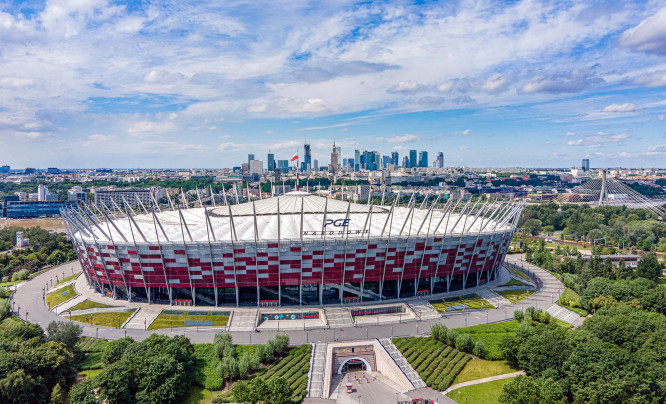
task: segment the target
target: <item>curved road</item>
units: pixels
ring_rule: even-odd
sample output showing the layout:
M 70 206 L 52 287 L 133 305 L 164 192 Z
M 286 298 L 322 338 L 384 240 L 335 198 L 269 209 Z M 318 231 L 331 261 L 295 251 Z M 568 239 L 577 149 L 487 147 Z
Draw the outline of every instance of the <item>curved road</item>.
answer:
M 381 325 L 372 325 L 365 327 L 349 327 L 342 329 L 315 330 L 309 331 L 292 330 L 279 332 L 289 335 L 291 344 L 300 344 L 316 342 L 349 341 L 396 336 L 411 336 L 429 333 L 431 325 L 441 323 L 450 328 L 455 328 L 504 321 L 513 318 L 513 311 L 533 306 L 545 311 L 555 302 L 563 288 L 559 280 L 549 273 L 523 261 L 517 256 L 508 255 L 506 261 L 518 265 L 532 273 L 538 284 L 538 289 L 531 297 L 516 304 L 512 304 L 496 309 L 446 315 L 439 319 Z M 51 280 L 58 271 L 71 272 L 71 263 L 47 271 L 26 282 L 19 287 L 13 296 L 13 304 L 15 312 L 20 318 L 38 324 L 44 329 L 50 321 L 69 321 L 65 318 L 57 315 L 47 308 L 43 299 L 43 289 L 45 284 Z M 119 329 L 108 327 L 99 327 L 81 324 L 83 331 L 82 336 L 113 340 L 128 336 L 140 341 L 155 333 L 169 336 L 184 335 L 194 343 L 212 343 L 216 331 L 200 329 L 171 331 L 167 329 L 146 331 L 138 329 Z M 230 332 L 236 344 L 252 344 L 265 343 L 278 332 L 263 331 L 261 332 Z

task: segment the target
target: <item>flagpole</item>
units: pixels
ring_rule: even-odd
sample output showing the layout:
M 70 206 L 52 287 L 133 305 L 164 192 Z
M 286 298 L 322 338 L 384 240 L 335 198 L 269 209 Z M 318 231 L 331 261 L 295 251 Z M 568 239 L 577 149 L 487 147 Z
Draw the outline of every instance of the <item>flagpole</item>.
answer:
M 299 191 L 299 168 L 298 164 L 299 162 L 298 151 L 297 149 L 296 162 L 296 171 L 297 175 L 296 182 L 296 191 Z

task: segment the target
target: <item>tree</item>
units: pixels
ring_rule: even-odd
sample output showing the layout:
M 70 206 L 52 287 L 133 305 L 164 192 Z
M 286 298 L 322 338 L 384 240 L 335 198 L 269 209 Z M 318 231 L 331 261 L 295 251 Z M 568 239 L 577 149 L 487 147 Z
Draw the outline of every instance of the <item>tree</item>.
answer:
M 65 253 L 59 250 L 54 250 L 49 256 L 47 260 L 47 263 L 51 265 L 56 265 L 60 263 L 65 262 L 67 257 Z
M 533 235 L 534 236 L 538 235 L 542 230 L 542 224 L 541 220 L 537 219 L 529 219 L 524 223 L 524 227 L 528 230 L 529 234 Z
M 275 352 L 276 354 L 280 354 L 282 353 L 288 348 L 289 344 L 289 336 L 285 334 L 279 334 L 274 337 L 275 344 L 274 342 Z
M 639 262 L 636 269 L 636 274 L 637 276 L 655 281 L 662 275 L 662 267 L 655 253 L 650 253 L 643 257 Z
M 478 340 L 475 344 L 473 350 L 473 354 L 478 357 L 483 358 L 485 358 L 487 353 L 483 340 Z
M 128 337 L 112 341 L 107 345 L 102 354 L 102 362 L 106 365 L 112 364 L 120 360 L 125 351 L 130 345 L 134 344 L 134 340 L 130 337 Z
M 94 381 L 91 379 L 87 379 L 73 386 L 70 391 L 70 404 L 100 404 L 99 399 L 95 395 L 93 391 L 95 387 Z
M 232 386 L 231 392 L 235 402 L 242 403 L 255 402 L 257 401 L 252 401 L 250 388 L 248 383 L 244 381 L 239 381 Z
M 456 337 L 455 344 L 456 349 L 461 350 L 459 351 L 471 352 L 474 346 L 473 343 L 471 336 L 468 334 L 461 334 Z
M 505 385 L 499 397 L 499 402 L 503 404 L 530 404 L 534 403 L 545 404 L 553 404 L 561 402 L 566 402 L 563 389 L 559 383 L 551 379 L 537 378 L 526 376 L 519 376 Z
M 79 340 L 82 332 L 82 327 L 77 324 L 70 322 L 59 322 L 53 321 L 48 324 L 46 331 L 48 340 L 51 341 L 62 342 L 71 352 Z
M 228 348 L 233 348 L 233 342 L 232 335 L 228 333 L 217 333 L 214 337 L 214 344 L 217 355 L 222 361 L 226 350 L 228 352 Z
M 242 379 L 248 378 L 247 377 L 250 370 L 250 357 L 247 353 L 239 360 L 238 364 L 238 368 L 239 378 Z
M 33 377 L 22 369 L 19 369 L 12 372 L 0 380 L 0 402 L 11 404 L 18 404 L 31 403 L 43 400 L 36 400 L 36 389 L 40 387 Z
M 113 404 L 130 404 L 136 402 L 134 395 L 136 388 L 136 379 L 131 370 L 132 366 L 131 362 L 124 360 L 120 360 L 106 366 L 95 378 L 96 383 L 99 388 L 98 394 L 101 400 Z
M 50 400 L 50 404 L 65 404 L 66 400 L 66 393 L 62 388 L 60 384 L 59 383 L 55 385 L 55 386 L 51 392 Z
M 291 402 L 291 396 L 293 392 L 288 383 L 283 377 L 279 377 L 277 378 L 271 379 L 268 385 L 268 389 L 270 393 L 267 401 L 273 404 L 285 404 Z

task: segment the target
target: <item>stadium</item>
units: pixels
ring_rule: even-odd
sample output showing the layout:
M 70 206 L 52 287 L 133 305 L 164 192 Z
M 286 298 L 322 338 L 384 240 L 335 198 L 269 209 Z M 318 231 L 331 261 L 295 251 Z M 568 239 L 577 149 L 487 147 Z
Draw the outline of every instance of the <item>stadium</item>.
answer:
M 64 208 L 61 212 L 88 283 L 99 292 L 115 298 L 164 304 L 281 306 L 288 305 L 315 305 L 372 302 L 436 294 L 479 285 L 495 278 L 502 264 L 523 207 L 520 203 L 496 201 L 456 200 L 431 197 L 418 204 L 414 198 L 400 207 L 397 200 L 380 205 L 352 203 L 297 191 L 279 196 L 232 205 L 192 207 L 185 205 L 161 209 L 154 199 L 151 207 L 139 202 L 137 211 L 125 200 L 123 206 L 84 206 Z

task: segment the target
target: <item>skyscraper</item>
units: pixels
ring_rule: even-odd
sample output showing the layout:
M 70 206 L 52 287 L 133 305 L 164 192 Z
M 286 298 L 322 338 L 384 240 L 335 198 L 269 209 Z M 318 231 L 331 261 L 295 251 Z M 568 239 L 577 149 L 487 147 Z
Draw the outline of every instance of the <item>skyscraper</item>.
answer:
M 360 156 L 361 156 L 359 149 L 355 150 L 354 165 L 354 171 L 358 172 L 361 168 L 361 160 Z
M 444 166 L 444 156 L 443 152 L 438 152 L 436 163 L 436 168 L 443 168 Z
M 331 162 L 329 167 L 329 171 L 334 172 L 332 173 L 338 172 L 340 168 L 339 161 L 339 153 L 338 155 L 339 148 L 335 146 L 335 141 L 334 141 L 332 150 L 331 155 Z
M 391 154 L 392 163 L 396 168 L 398 167 L 400 163 L 399 158 L 399 154 L 397 151 L 393 151 Z
M 426 151 L 421 151 L 420 153 L 419 151 L 419 156 L 418 167 L 423 167 L 427 168 L 428 166 L 428 152 Z
M 250 165 L 251 161 L 255 160 L 255 155 L 253 154 L 248 154 L 248 168 Z
M 402 162 L 402 167 L 405 168 L 409 168 L 410 166 L 409 158 L 406 156 L 404 156 Z
M 585 171 L 589 171 L 589 159 L 583 159 L 582 162 L 582 170 Z
M 314 171 L 319 171 L 319 168 L 318 159 L 314 159 Z
M 304 157 L 303 161 L 305 164 L 305 171 L 310 172 L 312 168 L 311 145 L 309 143 L 305 143 L 304 146 Z
M 409 155 L 409 168 L 417 167 L 418 163 L 417 156 L 417 150 L 410 150 Z
M 274 154 L 269 152 L 268 155 L 268 160 L 267 158 L 268 164 L 267 169 L 270 173 L 271 172 L 275 171 L 276 166 L 275 163 Z

